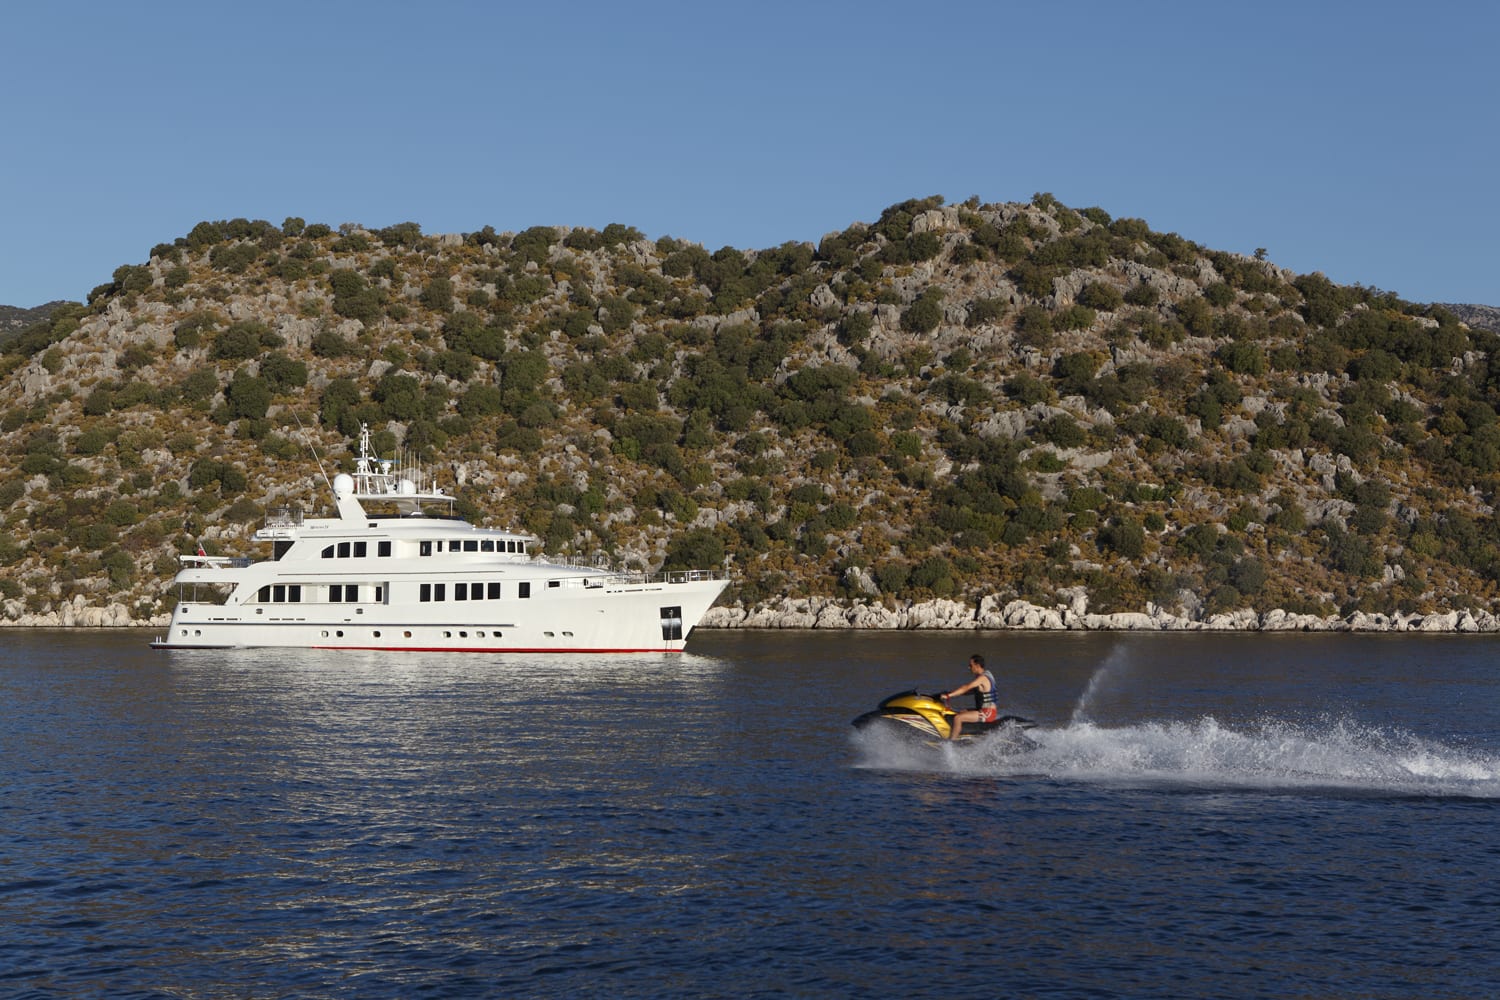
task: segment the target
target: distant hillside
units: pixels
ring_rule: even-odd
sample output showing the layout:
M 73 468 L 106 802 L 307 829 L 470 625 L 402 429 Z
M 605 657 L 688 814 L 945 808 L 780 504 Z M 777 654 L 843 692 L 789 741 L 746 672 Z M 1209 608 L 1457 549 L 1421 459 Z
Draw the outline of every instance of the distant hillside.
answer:
M 0 347 L 12 339 L 22 331 L 34 325 L 46 321 L 56 308 L 66 303 L 62 301 L 54 301 L 41 306 L 26 308 L 0 305 Z
M 1473 327 L 1486 330 L 1495 333 L 1500 333 L 1500 309 L 1494 306 L 1465 304 L 1444 304 L 1445 308 L 1452 312 L 1463 322 Z
M 648 240 L 630 226 L 427 235 L 414 222 L 382 229 L 237 220 L 202 223 L 14 339 L 0 358 L 0 616 L 119 602 L 144 619 L 169 606 L 166 584 L 182 551 L 250 553 L 249 537 L 270 504 L 327 505 L 309 444 L 331 465 L 347 466 L 350 439 L 368 422 L 384 454 L 401 446 L 438 468 L 477 521 L 528 529 L 552 552 L 645 568 L 729 564 L 736 583 L 726 599 L 754 605 L 789 593 L 875 602 L 1001 597 L 1111 611 L 1159 607 L 1190 617 L 1249 607 L 1321 614 L 1497 607 L 1500 545 L 1492 504 L 1500 484 L 1500 338 L 1446 309 L 1215 250 L 1098 208 L 1071 209 L 1045 193 L 1024 204 L 908 200 L 813 244 L 713 251 L 676 238 Z

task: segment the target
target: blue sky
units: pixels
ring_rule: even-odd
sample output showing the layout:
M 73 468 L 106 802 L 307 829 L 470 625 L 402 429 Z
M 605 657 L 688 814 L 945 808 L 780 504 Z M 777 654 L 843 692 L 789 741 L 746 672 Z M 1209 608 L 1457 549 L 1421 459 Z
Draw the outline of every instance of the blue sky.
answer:
M 414 220 L 430 233 L 616 222 L 717 247 L 757 248 L 818 238 L 913 196 L 1021 202 L 1044 190 L 1075 208 L 1097 206 L 1218 249 L 1249 253 L 1262 246 L 1279 265 L 1396 292 L 1407 300 L 1500 303 L 1500 78 L 1493 70 L 1500 6 L 1492 3 L 1187 3 L 819 2 L 519 4 L 444 2 L 77 3 L 8 4 L 0 15 L 0 269 L 0 304 L 27 306 L 78 298 L 200 221 L 238 217 L 383 226 Z

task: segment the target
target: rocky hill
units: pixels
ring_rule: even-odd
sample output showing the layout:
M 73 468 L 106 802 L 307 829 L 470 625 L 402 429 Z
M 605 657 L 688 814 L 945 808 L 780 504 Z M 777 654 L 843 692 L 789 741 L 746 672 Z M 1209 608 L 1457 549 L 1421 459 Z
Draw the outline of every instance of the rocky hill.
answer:
M 0 347 L 26 330 L 47 320 L 55 309 L 68 303 L 55 301 L 37 307 L 27 308 L 4 305 L 0 305 Z
M 1462 321 L 1472 327 L 1486 330 L 1493 333 L 1500 333 L 1500 308 L 1492 306 L 1469 304 L 1445 304 L 1444 306 Z
M 1500 480 L 1500 340 L 1445 310 L 1214 249 L 1097 208 L 1074 210 L 1043 194 L 1022 205 L 909 200 L 820 241 L 755 251 L 644 237 L 630 226 L 433 236 L 411 223 L 381 229 L 241 220 L 203 223 L 4 344 L 0 365 L 0 616 L 11 621 L 160 619 L 180 551 L 251 553 L 249 538 L 269 505 L 327 506 L 315 456 L 344 467 L 361 423 L 370 425 L 384 454 L 401 448 L 427 462 L 460 494 L 468 517 L 533 531 L 553 554 L 606 559 L 632 568 L 728 564 L 736 580 L 725 601 L 753 617 L 789 597 L 893 622 L 915 607 L 1067 609 L 1069 613 L 1147 613 L 1192 623 L 1216 615 L 1387 616 L 1499 610 L 1500 541 L 1491 506 Z

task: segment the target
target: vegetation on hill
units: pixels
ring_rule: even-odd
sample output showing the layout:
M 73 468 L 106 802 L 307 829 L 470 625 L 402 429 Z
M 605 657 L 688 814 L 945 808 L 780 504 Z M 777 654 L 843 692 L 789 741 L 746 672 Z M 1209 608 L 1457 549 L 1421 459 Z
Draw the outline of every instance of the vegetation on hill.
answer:
M 23 331 L 47 320 L 54 309 L 67 303 L 60 301 L 53 301 L 37 307 L 27 308 L 5 305 L 0 305 L 0 348 Z
M 179 551 L 245 552 L 267 505 L 326 506 L 312 447 L 330 464 L 344 460 L 362 422 L 386 454 L 402 446 L 456 485 L 470 518 L 531 530 L 554 556 L 605 557 L 631 568 L 729 565 L 735 581 L 727 599 L 752 603 L 790 592 L 876 601 L 1002 595 L 1050 606 L 1084 589 L 1095 611 L 1165 608 L 1189 615 L 1247 607 L 1321 613 L 1496 607 L 1500 542 L 1491 507 L 1500 479 L 1500 360 L 1496 334 L 1464 325 L 1451 311 L 1221 251 L 1096 208 L 1075 210 L 1042 193 L 1023 205 L 908 200 L 819 242 L 752 251 L 644 237 L 629 225 L 430 236 L 412 222 L 383 229 L 241 219 L 203 223 L 4 344 L 0 364 L 0 607 L 9 618 L 71 600 L 128 603 L 142 618 L 167 608 Z

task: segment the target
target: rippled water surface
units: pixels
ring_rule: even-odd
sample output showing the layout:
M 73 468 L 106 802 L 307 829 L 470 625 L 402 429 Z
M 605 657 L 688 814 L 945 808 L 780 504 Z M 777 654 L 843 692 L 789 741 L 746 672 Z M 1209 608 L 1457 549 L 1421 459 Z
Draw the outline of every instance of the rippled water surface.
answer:
M 144 633 L 7 631 L 0 635 L 0 995 L 21 997 L 998 996 L 1103 997 L 1474 997 L 1500 994 L 1500 641 L 1485 637 L 734 634 L 698 632 L 684 656 L 564 658 L 266 652 L 151 653 Z M 898 689 L 956 686 L 974 649 L 995 665 L 1005 709 L 1038 719 L 1037 750 L 1025 755 L 909 748 L 849 729 L 849 719 Z

